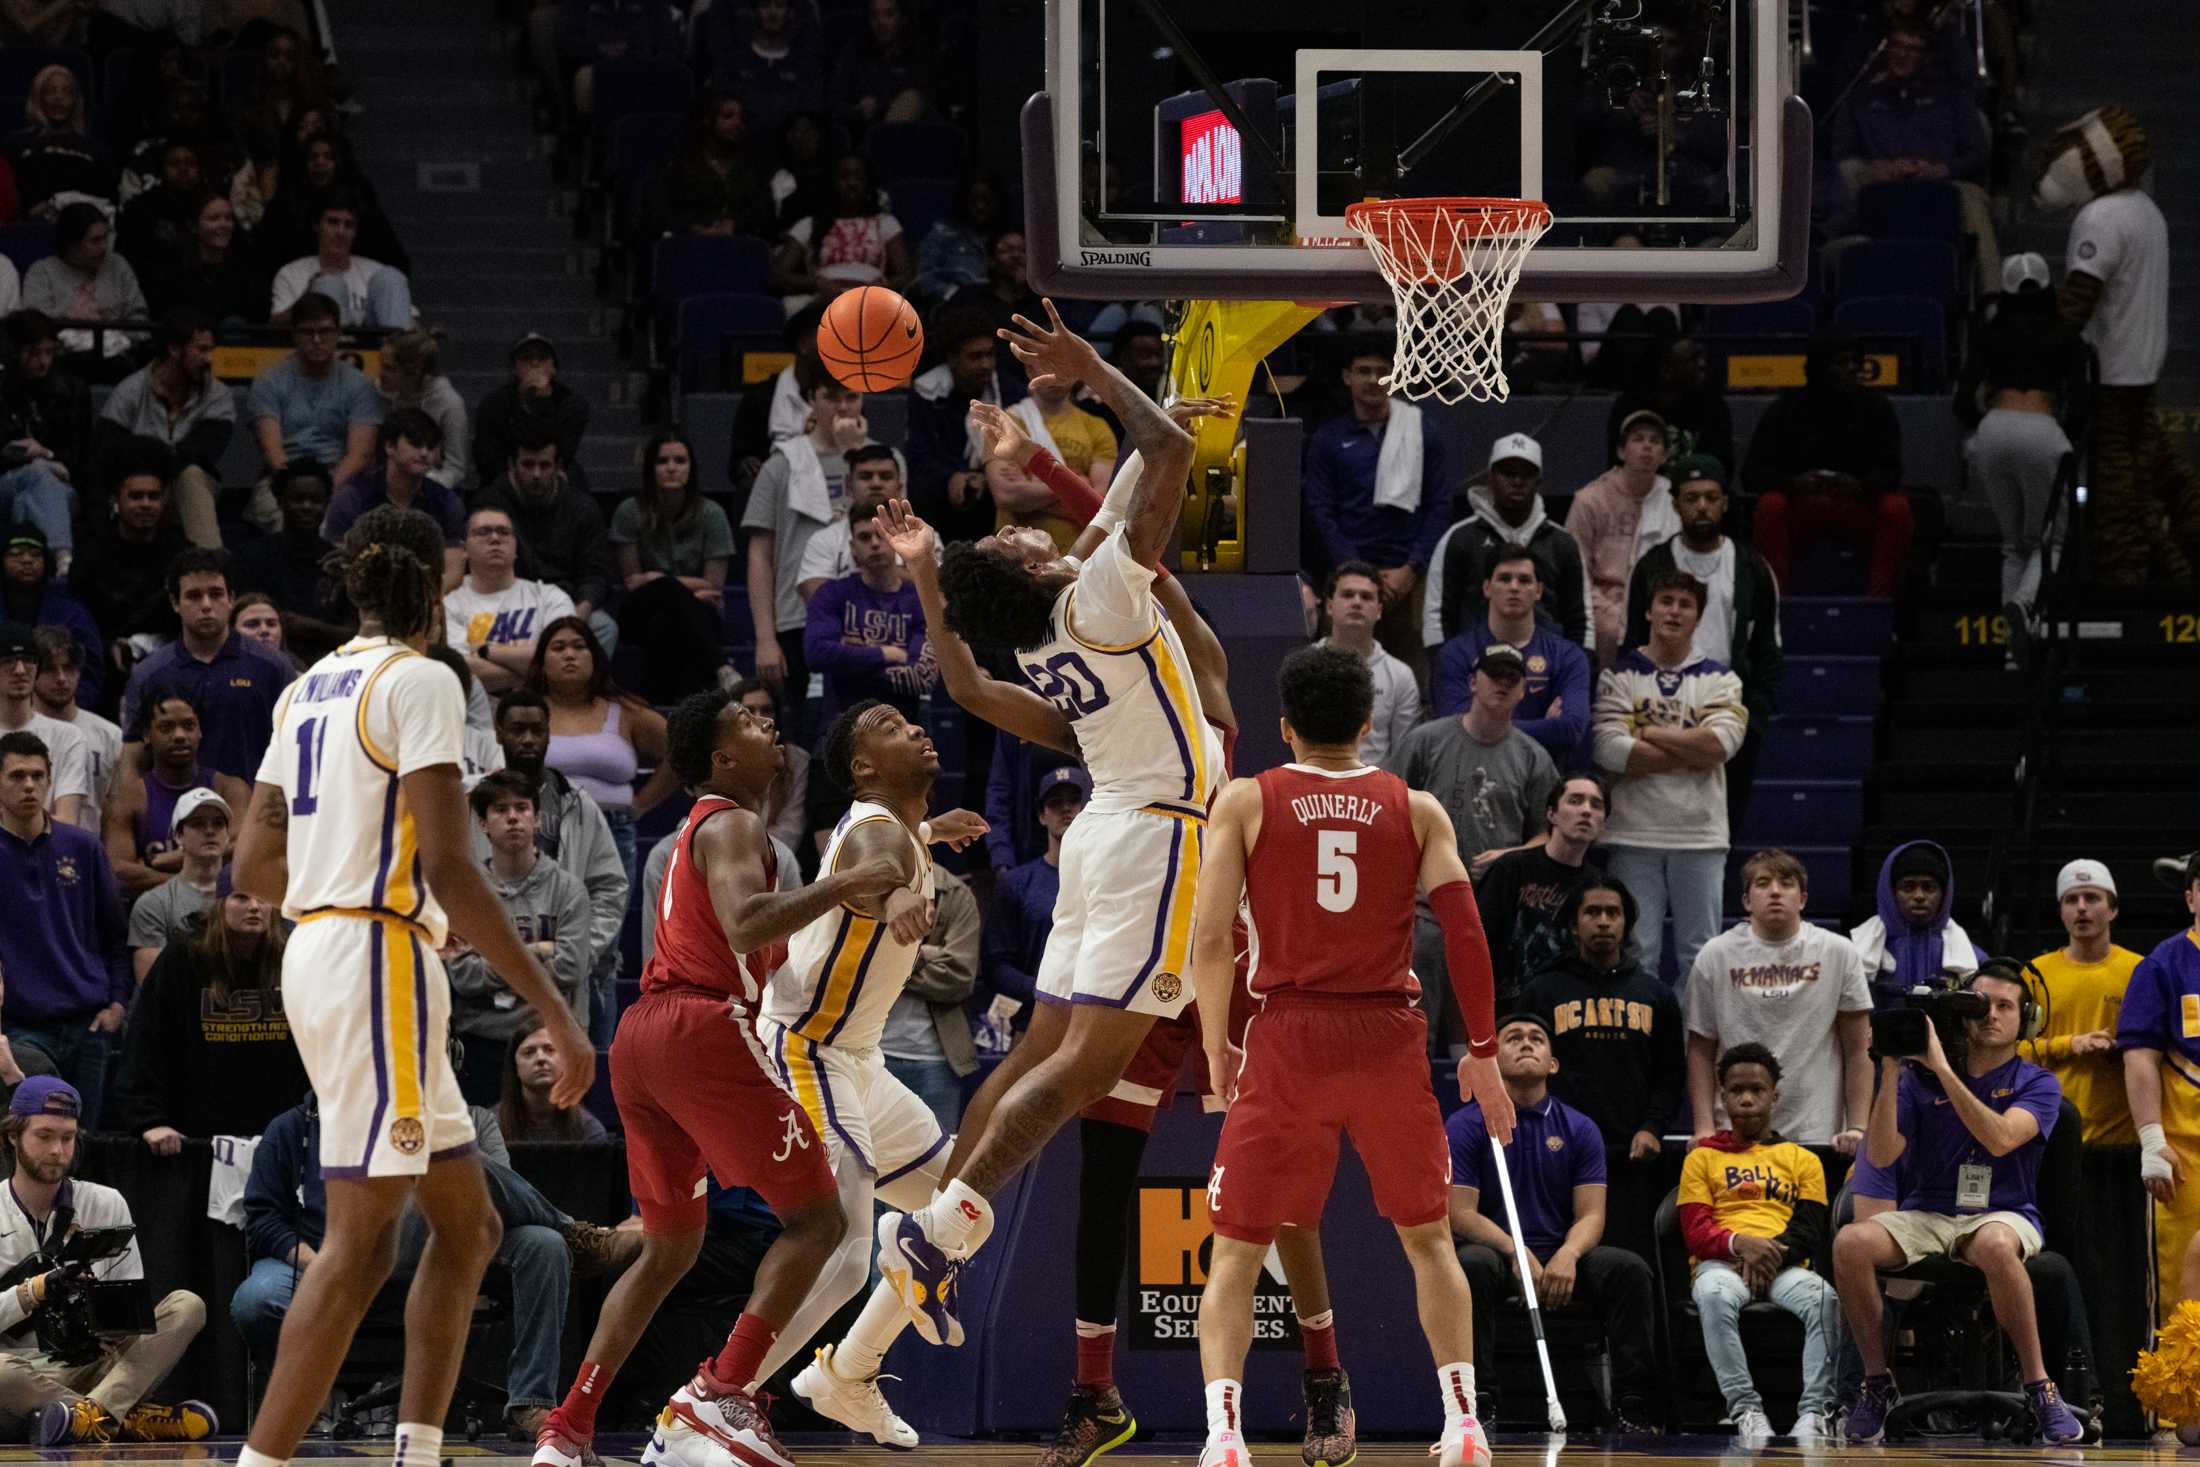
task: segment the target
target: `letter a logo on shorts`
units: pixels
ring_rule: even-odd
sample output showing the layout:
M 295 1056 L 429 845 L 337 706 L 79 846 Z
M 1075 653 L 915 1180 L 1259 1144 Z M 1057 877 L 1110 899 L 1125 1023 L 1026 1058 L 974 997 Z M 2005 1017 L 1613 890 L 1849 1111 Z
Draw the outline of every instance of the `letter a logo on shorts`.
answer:
M 772 1156 L 773 1162 L 786 1162 L 796 1148 L 809 1149 L 810 1145 L 809 1138 L 802 1132 L 799 1111 L 791 1109 L 784 1117 L 785 1130 L 781 1147 Z
M 1221 1163 L 1214 1166 L 1206 1191 L 1209 1209 L 1212 1213 L 1219 1209 L 1219 1199 L 1225 1168 Z

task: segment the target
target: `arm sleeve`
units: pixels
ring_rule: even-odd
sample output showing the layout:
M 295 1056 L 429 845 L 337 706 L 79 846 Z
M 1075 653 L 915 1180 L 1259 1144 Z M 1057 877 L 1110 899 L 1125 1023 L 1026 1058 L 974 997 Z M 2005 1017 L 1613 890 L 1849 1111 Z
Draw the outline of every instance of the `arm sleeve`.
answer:
M 1335 476 L 1325 435 L 1318 429 L 1306 454 L 1302 479 L 1302 505 L 1328 555 L 1332 567 L 1356 556 L 1355 548 L 1345 542 L 1337 513 Z
M 1433 417 L 1424 416 L 1422 424 L 1423 442 L 1423 490 L 1419 513 L 1420 523 L 1409 551 L 1409 560 L 1425 568 L 1433 558 L 1437 543 L 1452 522 L 1453 490 L 1445 475 L 1443 442 Z
M 1450 572 L 1450 561 L 1462 524 L 1453 524 L 1442 533 L 1428 563 L 1425 576 L 1422 633 L 1424 648 L 1434 649 L 1448 637 L 1447 623 L 1450 619 L 1449 599 L 1457 593 Z
M 509 1144 L 501 1129 L 501 1123 L 494 1109 L 481 1106 L 475 1110 L 477 1150 L 484 1160 L 508 1169 L 512 1166 Z
M 1012 735 L 996 730 L 995 745 L 988 769 L 983 812 L 988 824 L 985 844 L 994 870 L 1004 874 L 1017 863 L 1016 844 L 1011 786 L 1012 772 L 1020 763 L 1016 756 L 1017 741 Z
M 588 892 L 583 884 L 570 873 L 561 870 L 556 884 L 560 892 L 558 935 L 555 939 L 552 972 L 569 1005 L 585 1025 L 588 985 L 594 953 Z
M 73 795 L 89 798 L 92 793 L 87 745 L 82 736 L 71 730 L 68 737 L 54 740 L 57 749 L 52 762 L 50 798 L 56 800 Z
M 1482 1058 L 1495 1053 L 1494 979 L 1488 946 L 1469 882 L 1455 880 L 1429 893 L 1429 901 L 1443 930 L 1448 973 L 1467 1034 L 1469 1053 Z
M 936 893 L 936 919 L 928 943 L 940 949 L 939 957 L 918 961 L 909 981 L 908 989 L 934 1004 L 961 1004 L 973 992 L 976 982 L 982 924 L 974 897 L 961 882 L 943 882 Z
M 2128 982 L 2118 1014 L 2116 1041 L 2119 1050 L 2138 1048 L 2163 1049 L 2167 1047 L 2166 1022 L 2165 967 L 2150 954 L 2136 966 Z
M 123 1034 L 119 1060 L 113 1073 L 109 1118 L 114 1128 L 134 1135 L 170 1123 L 168 1101 L 174 1093 L 171 1059 L 180 1052 L 181 1038 L 170 1028 L 169 993 L 181 975 L 171 971 L 182 964 L 182 952 L 172 949 L 157 960 L 145 980 Z
M 569 850 L 571 842 L 580 844 L 584 858 L 575 860 L 591 899 L 591 945 L 594 963 L 601 964 L 606 954 L 616 950 L 628 900 L 629 882 L 606 819 L 592 801 L 583 799 L 571 832 L 566 835 L 560 851 Z
M 1036 986 L 1034 976 L 1022 968 L 1024 925 L 1018 892 L 1012 884 L 1005 882 L 996 890 L 990 919 L 984 923 L 981 944 L 983 973 L 988 985 L 995 993 L 1030 1002 Z
M 821 671 L 842 672 L 856 671 L 875 672 L 883 668 L 885 663 L 882 651 L 876 646 L 847 643 L 840 638 L 842 610 L 849 590 L 844 582 L 832 581 L 820 587 L 805 608 L 804 648 L 810 666 Z
M 1650 554 L 1639 559 L 1630 575 L 1621 646 L 1630 648 L 1645 645 L 1648 639 L 1648 579 L 1650 571 Z M 1744 553 L 1738 544 L 1737 553 Z
M 1577 648 L 1571 660 L 1562 655 L 1554 675 L 1554 698 L 1562 703 L 1559 715 L 1515 720 L 1515 727 L 1547 750 L 1571 750 L 1578 746 L 1591 721 L 1591 686 L 1587 661 Z M 1541 803 L 1534 806 L 1537 823 L 1541 823 Z M 1465 700 L 1463 696 L 1459 707 L 1464 708 Z
M 1687 1153 L 1677 1192 L 1678 1219 L 1687 1251 L 1692 1258 L 1725 1260 L 1730 1257 L 1731 1231 L 1720 1225 L 1709 1177 L 1717 1156 L 1711 1148 L 1698 1146 Z
M 1787 1225 L 1774 1240 L 1786 1246 L 1789 1258 L 1806 1263 L 1817 1256 L 1824 1247 L 1830 1222 L 1823 1167 L 1816 1157 L 1803 1150 L 1797 1166 L 1797 1197 Z
M 1724 671 L 1710 679 L 1697 708 L 1697 727 L 1713 732 L 1718 739 L 1727 759 L 1731 759 L 1746 736 L 1748 715 L 1742 699 L 1740 678 L 1731 671 Z
M 283 1258 L 301 1241 L 297 1229 L 297 1183 L 299 1148 L 297 1112 L 287 1112 L 270 1123 L 255 1151 L 243 1196 L 244 1229 L 252 1258 Z
M 1395 677 L 1392 681 L 1393 691 L 1387 713 L 1387 733 L 1386 748 L 1394 747 L 1421 721 L 1420 691 L 1408 672 Z
M 1452 1185 L 1480 1189 L 1483 1183 L 1482 1171 L 1488 1152 L 1487 1132 L 1479 1108 L 1471 1104 L 1451 1116 L 1446 1126 L 1452 1161 Z
M 120 887 L 104 848 L 96 838 L 89 843 L 88 861 L 93 875 L 93 918 L 100 950 L 109 974 L 109 996 L 111 1002 L 129 1005 L 135 993 L 136 983 L 129 945 L 126 909 Z
M 1623 773 L 1636 741 L 1630 729 L 1631 710 L 1626 686 L 1617 670 L 1607 670 L 1599 677 L 1594 726 L 1593 761 L 1597 767 L 1615 776 Z

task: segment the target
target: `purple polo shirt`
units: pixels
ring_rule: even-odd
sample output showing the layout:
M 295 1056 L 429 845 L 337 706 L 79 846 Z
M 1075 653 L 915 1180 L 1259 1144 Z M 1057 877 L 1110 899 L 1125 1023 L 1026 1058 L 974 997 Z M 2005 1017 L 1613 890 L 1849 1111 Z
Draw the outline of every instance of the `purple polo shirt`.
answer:
M 1970 1133 L 1938 1080 L 1911 1065 L 1904 1068 L 1897 1094 L 1897 1129 L 1908 1140 L 1901 1161 L 1903 1208 L 1957 1216 L 1958 1174 L 1961 1165 L 1985 1164 L 1991 1171 L 1988 1205 L 1982 1210 L 2014 1212 L 2040 1227 L 2036 1203 L 2036 1181 L 2040 1162 L 2059 1114 L 2062 1092 L 2054 1074 L 2017 1056 L 1983 1075 L 1961 1077 L 1974 1095 L 1998 1114 L 2018 1107 L 2034 1114 L 2039 1134 L 2006 1156 L 1995 1157 Z
M 8 915 L 0 925 L 0 971 L 5 974 L 4 1021 L 11 1027 L 82 1021 L 113 1002 L 129 1003 L 135 987 L 128 956 L 126 920 L 120 890 L 99 838 L 85 830 L 48 820 L 45 832 L 27 843 L 0 827 L 0 906 Z
M 2200 1084 L 2200 945 L 2189 927 L 2163 940 L 2133 970 L 2118 1015 L 2116 1038 L 2119 1050 L 2146 1048 L 2161 1051 L 2173 1071 L 2187 1084 Z
M 199 762 L 249 783 L 255 780 L 273 730 L 273 712 L 295 673 L 278 652 L 255 640 L 233 633 L 210 661 L 200 662 L 180 638 L 141 660 L 132 671 L 122 699 L 121 717 L 125 729 L 134 729 L 140 703 L 150 690 L 163 685 L 179 685 L 190 693 L 200 710 L 202 733 Z
M 1537 1107 L 1518 1107 L 1514 1138 L 1506 1153 L 1513 1193 L 1520 1208 L 1524 1241 L 1539 1261 L 1545 1260 L 1562 1245 L 1575 1219 L 1573 1189 L 1582 1185 L 1605 1185 L 1607 1178 L 1603 1134 L 1588 1117 L 1548 1094 Z M 1479 1103 L 1471 1102 L 1450 1116 L 1445 1130 L 1452 1151 L 1452 1185 L 1479 1188 L 1478 1211 L 1503 1227 L 1508 1223 L 1503 1197 Z

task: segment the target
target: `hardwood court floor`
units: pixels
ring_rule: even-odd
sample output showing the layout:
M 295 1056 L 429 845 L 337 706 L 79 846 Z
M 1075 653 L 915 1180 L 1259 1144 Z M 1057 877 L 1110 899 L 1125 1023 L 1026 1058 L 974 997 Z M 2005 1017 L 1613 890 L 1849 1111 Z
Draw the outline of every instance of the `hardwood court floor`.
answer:
M 1595 1464 L 1657 1464 L 1661 1467 L 1740 1467 L 1760 1463 L 1773 1467 L 1807 1463 L 1825 1467 L 1871 1460 L 1890 1464 L 2044 1462 L 2064 1467 L 2110 1463 L 2200 1463 L 2200 1451 L 2181 1455 L 2173 1445 L 2123 1443 L 2083 1450 L 1947 1444 L 1801 1450 L 1784 1444 L 1749 1452 L 1737 1450 L 1729 1437 L 1675 1437 L 1614 1443 L 1579 1435 L 1565 1441 L 1538 1436 L 1507 1435 L 1495 1444 L 1493 1467 L 1591 1467 Z M 1032 1444 L 937 1442 L 906 1454 L 850 1444 L 847 1439 L 797 1435 L 786 1442 L 797 1462 L 843 1467 L 917 1467 L 922 1464 L 979 1463 L 992 1467 L 1035 1462 L 1040 1448 Z M 103 1464 L 186 1462 L 233 1463 L 241 1443 L 231 1440 L 188 1445 L 120 1445 L 62 1450 L 0 1447 L 0 1462 Z M 1137 1463 L 1144 1467 L 1196 1467 L 1197 1443 L 1142 1441 L 1111 1454 L 1102 1463 Z M 503 1440 L 469 1444 L 460 1438 L 444 1446 L 455 1467 L 525 1467 L 529 1459 Z M 301 1451 L 301 1460 L 388 1460 L 388 1441 L 310 1442 Z M 1367 1443 L 1360 1448 L 1359 1464 L 1428 1464 L 1426 1443 Z M 607 1467 L 633 1467 L 645 1438 L 605 1437 L 597 1445 Z M 1300 1460 L 1295 1442 L 1255 1446 L 1258 1467 L 1294 1467 Z

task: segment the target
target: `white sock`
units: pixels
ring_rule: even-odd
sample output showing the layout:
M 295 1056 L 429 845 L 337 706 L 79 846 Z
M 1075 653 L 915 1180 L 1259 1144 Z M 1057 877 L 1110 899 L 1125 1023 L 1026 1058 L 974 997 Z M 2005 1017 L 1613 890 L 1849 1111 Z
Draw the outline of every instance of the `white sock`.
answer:
M 1317 1330 L 1331 1328 L 1334 1323 L 1334 1309 L 1323 1311 L 1311 1318 L 1299 1316 L 1299 1322 L 1303 1328 Z
M 1209 1442 L 1213 1441 L 1225 1433 L 1234 1433 L 1242 1437 L 1243 1428 L 1240 1410 L 1241 1384 L 1234 1379 L 1217 1379 L 1206 1383 L 1205 1392 Z
M 833 1356 L 833 1372 L 845 1380 L 860 1380 L 876 1375 L 882 1366 L 884 1355 L 911 1321 L 898 1293 L 882 1281 L 874 1290 Z
M 395 1429 L 393 1459 L 398 1467 L 440 1467 L 443 1433 L 440 1428 L 417 1423 L 400 1423 Z
M 1455 1362 L 1438 1367 L 1439 1388 L 1443 1403 L 1447 1428 L 1462 1419 L 1475 1415 L 1476 1390 L 1475 1367 L 1469 1362 Z
M 993 1227 L 993 1212 L 986 1199 L 959 1180 L 951 1180 L 919 1214 L 919 1220 L 927 1237 L 952 1257 L 963 1257 L 973 1252 L 987 1240 Z
M 237 1461 L 240 1467 L 287 1467 L 287 1460 L 263 1453 L 246 1446 L 241 1449 Z

